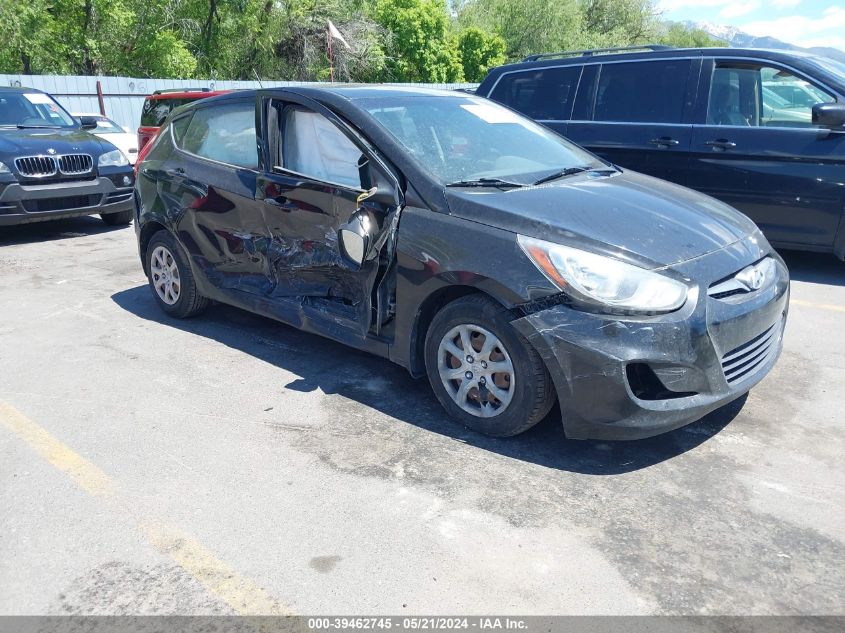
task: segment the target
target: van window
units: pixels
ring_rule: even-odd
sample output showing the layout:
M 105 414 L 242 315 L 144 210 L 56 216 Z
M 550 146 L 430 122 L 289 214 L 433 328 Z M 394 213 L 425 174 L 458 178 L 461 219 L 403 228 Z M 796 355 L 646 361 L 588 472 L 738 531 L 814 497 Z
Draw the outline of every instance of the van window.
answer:
M 532 118 L 539 120 L 566 120 L 570 118 L 572 105 L 581 71 L 581 66 L 566 66 L 538 70 L 503 74 L 489 98 L 515 109 Z
M 601 66 L 593 118 L 597 121 L 672 123 L 682 123 L 687 79 L 690 66 L 690 60 L 662 60 L 662 61 L 607 64 Z
M 708 103 L 707 123 L 713 125 L 767 127 L 812 127 L 812 108 L 815 104 L 835 101 L 833 97 L 810 83 L 786 71 L 772 67 L 743 64 L 735 66 L 721 65 L 714 69 Z
M 257 146 L 255 127 L 255 107 L 253 101 L 244 103 L 233 103 L 203 108 L 196 110 L 185 133 L 178 142 L 181 149 L 205 158 L 237 166 L 255 169 L 258 165 Z

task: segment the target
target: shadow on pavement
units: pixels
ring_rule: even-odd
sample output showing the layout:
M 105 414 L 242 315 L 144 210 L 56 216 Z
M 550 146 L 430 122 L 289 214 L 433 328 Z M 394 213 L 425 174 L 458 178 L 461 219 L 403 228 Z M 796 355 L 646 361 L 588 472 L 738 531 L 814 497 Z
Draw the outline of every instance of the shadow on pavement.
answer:
M 283 386 L 287 389 L 308 392 L 319 389 L 328 394 L 338 394 L 406 423 L 447 436 L 488 451 L 551 468 L 592 475 L 612 475 L 638 470 L 677 456 L 701 444 L 719 432 L 739 414 L 746 400 L 745 396 L 686 427 L 651 439 L 623 442 L 574 441 L 566 439 L 559 421 L 560 413 L 556 406 L 545 420 L 530 430 L 516 437 L 504 439 L 490 438 L 472 432 L 451 421 L 437 402 L 426 380 L 415 380 L 403 369 L 389 361 L 346 347 L 340 344 L 229 306 L 214 304 L 201 316 L 187 320 L 178 320 L 165 315 L 158 307 L 147 286 L 139 286 L 113 294 L 111 298 L 117 305 L 138 317 L 211 339 L 302 377 Z M 360 384 L 374 376 L 384 377 L 384 388 L 372 389 Z
M 786 263 L 792 280 L 817 284 L 845 286 L 845 263 L 830 253 L 818 253 L 794 251 L 780 251 L 779 253 Z
M 87 236 L 127 229 L 125 226 L 106 226 L 98 216 L 86 216 L 82 217 L 52 220 L 4 227 L 0 227 L 0 246 L 41 242 Z

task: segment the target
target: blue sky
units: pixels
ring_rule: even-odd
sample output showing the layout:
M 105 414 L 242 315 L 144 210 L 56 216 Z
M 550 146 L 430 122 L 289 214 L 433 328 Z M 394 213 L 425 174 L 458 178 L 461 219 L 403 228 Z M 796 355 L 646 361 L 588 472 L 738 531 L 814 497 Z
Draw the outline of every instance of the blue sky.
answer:
M 657 0 L 657 6 L 666 19 L 680 21 L 687 20 L 712 22 L 716 24 L 734 26 L 755 36 L 771 36 L 799 46 L 831 46 L 845 50 L 845 4 L 840 0 Z

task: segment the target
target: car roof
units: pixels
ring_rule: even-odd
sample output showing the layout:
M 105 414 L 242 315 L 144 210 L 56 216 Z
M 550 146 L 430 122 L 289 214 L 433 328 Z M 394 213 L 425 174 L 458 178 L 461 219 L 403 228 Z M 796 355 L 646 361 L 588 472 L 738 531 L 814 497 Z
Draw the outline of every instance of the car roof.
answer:
M 697 48 L 661 48 L 656 50 L 622 51 L 616 52 L 612 51 L 578 54 L 557 57 L 555 53 L 550 53 L 538 59 L 529 59 L 496 67 L 490 70 L 490 75 L 517 70 L 555 66 L 577 65 L 610 61 L 636 61 L 654 59 L 700 57 L 716 55 L 738 57 L 760 58 L 788 63 L 797 59 L 812 59 L 814 55 L 801 51 L 790 51 L 760 48 L 701 47 Z
M 387 84 L 333 84 L 329 83 L 321 84 L 314 83 L 257 89 L 238 90 L 205 99 L 199 104 L 193 103 L 180 107 L 179 112 L 195 107 L 202 107 L 224 101 L 255 98 L 259 93 L 266 94 L 294 94 L 311 98 L 319 101 L 326 97 L 338 97 L 349 102 L 372 98 L 403 97 L 459 96 L 470 97 L 467 93 L 454 90 L 407 86 L 398 86 Z
M 198 100 L 229 93 L 232 90 L 215 90 L 203 91 L 195 89 L 188 89 L 180 91 L 171 91 L 151 94 L 145 97 L 148 100 L 160 100 L 177 99 L 194 98 Z
M 0 93 L 30 93 L 34 92 L 39 93 L 43 93 L 44 91 L 38 89 L 26 87 L 0 86 Z

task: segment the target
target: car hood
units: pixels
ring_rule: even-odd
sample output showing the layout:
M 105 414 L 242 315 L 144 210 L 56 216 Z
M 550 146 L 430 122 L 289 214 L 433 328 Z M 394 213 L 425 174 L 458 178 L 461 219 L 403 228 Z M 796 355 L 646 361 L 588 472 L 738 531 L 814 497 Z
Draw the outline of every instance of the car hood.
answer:
M 54 129 L 39 128 L 17 129 L 0 128 L 0 161 L 5 161 L 16 157 L 50 153 L 48 149 L 53 149 L 56 155 L 72 153 L 90 153 L 95 157 L 111 148 L 89 133 L 77 128 L 62 129 L 58 130 Z
M 723 248 L 756 232 L 756 225 L 735 209 L 703 194 L 648 176 L 628 171 L 608 176 L 595 172 L 562 179 L 540 186 L 506 190 L 492 189 L 447 189 L 447 196 L 451 215 L 505 229 L 516 233 L 606 253 L 653 269 L 673 265 Z

